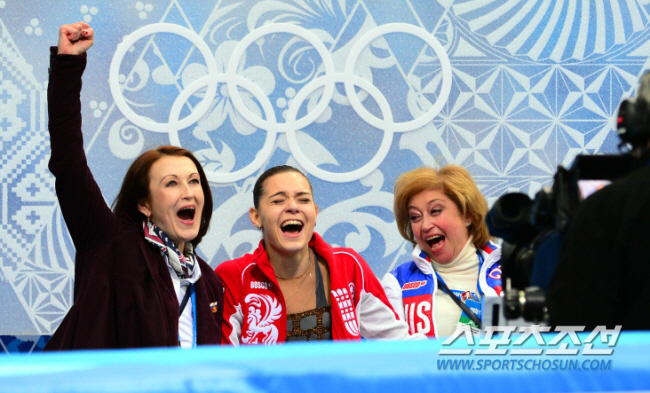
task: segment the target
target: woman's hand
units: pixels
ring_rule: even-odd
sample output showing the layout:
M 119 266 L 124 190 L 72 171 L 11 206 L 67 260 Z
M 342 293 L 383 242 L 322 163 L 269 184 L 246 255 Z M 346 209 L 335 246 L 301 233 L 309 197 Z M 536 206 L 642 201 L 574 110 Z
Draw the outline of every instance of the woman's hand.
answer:
M 58 50 L 58 54 L 66 54 L 79 55 L 84 53 L 94 44 L 94 31 L 86 22 L 76 22 L 78 23 L 64 25 L 60 27 L 59 31 Z

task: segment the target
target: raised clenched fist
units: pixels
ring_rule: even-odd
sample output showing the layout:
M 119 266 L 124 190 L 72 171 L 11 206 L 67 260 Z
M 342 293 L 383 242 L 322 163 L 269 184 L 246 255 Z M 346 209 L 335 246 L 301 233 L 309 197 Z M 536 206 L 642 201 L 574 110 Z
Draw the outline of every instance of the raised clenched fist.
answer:
M 85 53 L 94 43 L 94 31 L 86 22 L 79 22 L 72 24 L 68 24 L 61 26 L 59 30 L 58 49 L 58 54 L 68 54 L 77 55 Z

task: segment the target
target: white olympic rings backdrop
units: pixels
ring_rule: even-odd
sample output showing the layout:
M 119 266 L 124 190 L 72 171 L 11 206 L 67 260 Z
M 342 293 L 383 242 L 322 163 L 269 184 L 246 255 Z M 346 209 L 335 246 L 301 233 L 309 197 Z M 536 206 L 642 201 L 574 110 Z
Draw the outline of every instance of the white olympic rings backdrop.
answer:
M 254 174 L 272 154 L 276 135 L 280 133 L 286 133 L 288 145 L 294 158 L 307 172 L 323 180 L 335 183 L 351 182 L 363 178 L 378 168 L 389 152 L 394 133 L 414 131 L 431 122 L 444 106 L 450 93 L 452 84 L 452 69 L 447 53 L 435 37 L 422 28 L 406 23 L 390 23 L 373 28 L 360 37 L 349 52 L 343 73 L 335 72 L 333 59 L 325 44 L 312 32 L 297 25 L 286 23 L 271 23 L 251 31 L 236 46 L 230 58 L 225 72 L 220 73 L 210 49 L 195 32 L 179 25 L 166 23 L 157 23 L 142 27 L 129 35 L 119 44 L 111 62 L 109 74 L 110 90 L 116 105 L 125 117 L 138 127 L 157 133 L 168 133 L 171 144 L 181 146 L 178 132 L 194 123 L 207 113 L 219 83 L 225 83 L 234 107 L 249 122 L 267 133 L 263 146 L 250 164 L 233 172 L 223 173 L 206 170 L 207 180 L 217 183 L 232 183 Z M 175 100 L 170 110 L 168 123 L 156 122 L 135 113 L 124 98 L 119 76 L 121 62 L 130 47 L 138 40 L 157 33 L 169 33 L 178 35 L 194 43 L 205 60 L 208 73 L 185 87 Z M 362 52 L 373 40 L 390 33 L 406 33 L 419 38 L 433 49 L 440 63 L 441 81 L 440 91 L 435 102 L 424 114 L 410 121 L 395 122 L 391 108 L 383 93 L 369 81 L 354 74 L 355 65 Z M 237 67 L 248 46 L 265 36 L 277 33 L 287 33 L 295 35 L 312 45 L 322 59 L 324 75 L 316 77 L 299 90 L 289 105 L 285 122 L 279 122 L 276 118 L 272 103 L 262 89 L 254 83 L 237 73 Z M 324 170 L 313 163 L 301 149 L 296 136 L 296 132 L 312 124 L 324 113 L 333 97 L 336 83 L 343 83 L 348 101 L 360 118 L 370 125 L 385 132 L 379 148 L 369 162 L 357 169 L 341 173 Z M 240 86 L 253 95 L 264 111 L 264 119 L 251 112 L 244 103 L 238 90 Z M 356 85 L 371 96 L 379 107 L 383 118 L 376 117 L 365 108 L 355 90 Z M 201 89 L 206 89 L 204 97 L 188 116 L 180 119 L 180 113 L 187 100 Z M 297 118 L 299 110 L 309 95 L 322 88 L 322 95 L 317 104 L 303 117 Z

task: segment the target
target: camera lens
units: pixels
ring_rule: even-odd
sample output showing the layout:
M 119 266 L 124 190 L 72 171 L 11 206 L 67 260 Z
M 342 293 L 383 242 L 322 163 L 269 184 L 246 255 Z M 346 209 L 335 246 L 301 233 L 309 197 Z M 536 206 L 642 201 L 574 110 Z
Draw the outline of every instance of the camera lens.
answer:
M 486 217 L 486 223 L 491 235 L 502 238 L 505 241 L 520 245 L 529 243 L 535 235 L 536 229 L 530 224 L 530 211 L 532 203 L 531 199 L 525 194 L 521 193 L 508 193 L 499 198 L 488 213 Z

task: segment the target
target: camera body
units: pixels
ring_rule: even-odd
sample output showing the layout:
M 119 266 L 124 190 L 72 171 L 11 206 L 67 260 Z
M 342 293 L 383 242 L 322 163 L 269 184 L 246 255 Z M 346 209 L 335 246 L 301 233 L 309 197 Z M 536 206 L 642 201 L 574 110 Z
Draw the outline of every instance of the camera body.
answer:
M 564 234 L 581 201 L 592 193 L 614 180 L 630 172 L 637 161 L 629 154 L 622 155 L 578 155 L 570 169 L 558 167 L 552 186 L 539 191 L 533 199 L 522 193 L 509 193 L 502 196 L 497 200 L 486 216 L 486 222 L 491 234 L 502 239 L 502 278 L 504 285 L 504 298 L 486 299 L 485 309 L 485 324 L 508 325 L 545 324 L 548 318 L 545 302 L 545 293 L 558 261 Z
M 486 221 L 491 234 L 502 239 L 502 277 L 504 288 L 504 297 L 484 300 L 484 325 L 509 325 L 546 324 L 548 317 L 544 292 L 548 287 L 558 261 L 564 234 L 581 201 L 596 191 L 639 166 L 641 155 L 647 156 L 650 149 L 650 70 L 642 76 L 635 96 L 622 101 L 619 107 L 617 121 L 617 133 L 620 139 L 619 150 L 626 146 L 629 153 L 617 155 L 578 155 L 569 170 L 560 166 L 554 176 L 552 187 L 539 191 L 532 200 L 524 193 L 511 193 L 501 196 L 487 214 Z
M 484 297 L 482 305 L 484 311 L 483 318 L 483 326 L 519 326 L 546 325 L 547 320 L 544 291 L 538 287 L 528 287 L 523 290 L 508 290 L 504 292 L 504 297 Z

